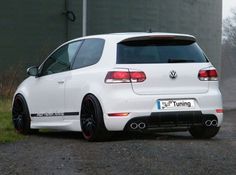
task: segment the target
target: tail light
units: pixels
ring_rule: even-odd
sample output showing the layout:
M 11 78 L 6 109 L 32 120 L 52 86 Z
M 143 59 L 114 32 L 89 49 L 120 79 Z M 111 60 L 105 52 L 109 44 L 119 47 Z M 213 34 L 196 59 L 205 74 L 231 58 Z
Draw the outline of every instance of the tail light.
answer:
M 208 70 L 200 70 L 198 76 L 198 78 L 202 81 L 217 81 L 218 79 L 218 75 L 216 69 L 210 69 Z
M 131 71 L 133 72 L 125 71 L 110 71 L 112 72 L 108 72 L 106 76 L 105 81 L 107 83 L 132 83 L 130 82 L 135 83 L 142 82 L 146 80 L 146 76 L 144 72 L 140 71 Z

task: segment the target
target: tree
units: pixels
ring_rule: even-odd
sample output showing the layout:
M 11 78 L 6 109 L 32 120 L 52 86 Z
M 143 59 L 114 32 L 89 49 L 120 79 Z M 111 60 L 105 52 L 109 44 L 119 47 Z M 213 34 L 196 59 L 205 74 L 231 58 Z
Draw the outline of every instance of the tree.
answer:
M 236 9 L 233 11 L 232 9 L 232 16 L 231 16 L 227 18 L 223 21 L 223 44 L 228 44 L 232 46 L 232 47 L 236 47 Z
M 222 49 L 222 74 L 223 79 L 234 78 L 235 78 L 236 72 L 236 30 L 236 9 L 234 10 L 232 10 L 232 16 L 229 17 L 223 21 L 223 30 Z

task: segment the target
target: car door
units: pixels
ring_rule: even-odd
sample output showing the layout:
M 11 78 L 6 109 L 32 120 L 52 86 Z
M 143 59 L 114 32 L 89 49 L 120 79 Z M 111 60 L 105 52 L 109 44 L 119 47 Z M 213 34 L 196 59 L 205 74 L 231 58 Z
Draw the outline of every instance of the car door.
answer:
M 91 67 L 92 66 L 99 62 L 100 59 L 102 55 L 105 42 L 105 40 L 97 38 L 88 38 L 90 39 L 85 39 L 79 50 L 76 55 L 73 62 L 71 74 L 67 77 L 65 85 L 65 111 L 68 113 L 73 112 L 76 114 L 80 112 L 80 106 L 81 106 L 79 102 L 83 99 L 85 90 L 89 92 L 88 85 L 92 86 L 93 81 L 92 83 L 88 76 L 95 75 L 97 70 Z M 77 120 L 78 119 L 78 115 L 72 115 L 70 116 L 64 116 L 64 120 L 69 119 L 73 120 L 73 119 Z
M 48 121 L 63 120 L 62 116 L 64 115 L 64 95 L 65 81 L 66 77 L 70 74 L 70 70 L 71 64 L 76 53 L 80 46 L 82 41 L 77 41 L 62 46 L 49 56 L 45 62 L 40 66 L 39 71 L 39 77 L 36 77 L 33 82 L 29 93 L 30 95 L 30 105 L 32 120 L 39 120 Z

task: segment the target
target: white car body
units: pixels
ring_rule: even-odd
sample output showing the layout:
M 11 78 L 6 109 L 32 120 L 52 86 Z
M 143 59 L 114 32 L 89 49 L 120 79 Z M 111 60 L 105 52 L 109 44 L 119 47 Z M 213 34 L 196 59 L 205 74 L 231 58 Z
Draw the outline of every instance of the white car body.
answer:
M 176 36 L 194 38 L 193 36 L 188 35 L 164 33 L 125 33 L 121 34 L 115 34 L 99 35 L 80 38 L 68 42 L 63 45 L 79 40 L 83 40 L 91 38 L 99 38 L 105 40 L 104 48 L 99 62 L 93 65 L 77 69 L 39 77 L 30 76 L 19 86 L 15 94 L 21 94 L 27 103 L 31 120 L 30 128 L 35 129 L 43 129 L 41 128 L 75 131 L 81 131 L 80 113 L 83 99 L 88 94 L 93 94 L 99 101 L 102 109 L 105 127 L 109 131 L 122 131 L 126 129 L 128 123 L 133 119 L 139 117 L 150 116 L 153 114 L 170 113 L 199 112 L 203 115 L 212 115 L 216 117 L 217 121 L 217 126 L 220 127 L 223 121 L 222 102 L 221 95 L 218 85 L 218 81 L 200 81 L 198 77 L 199 71 L 203 69 L 215 69 L 210 62 L 198 63 L 157 64 L 117 64 L 116 60 L 117 56 L 117 44 L 127 39 L 139 37 L 161 37 Z M 106 83 L 105 78 L 110 71 L 141 71 L 145 73 L 146 77 L 145 81 L 138 83 Z M 169 104 L 168 100 L 176 100 L 172 104 L 179 102 L 188 103 L 191 107 L 184 106 L 179 108 L 158 109 L 157 103 Z M 177 79 L 170 79 L 170 73 L 173 69 L 177 74 Z M 114 114 L 127 112 L 127 116 L 110 116 L 107 114 Z M 167 102 L 163 102 L 163 100 L 167 100 Z

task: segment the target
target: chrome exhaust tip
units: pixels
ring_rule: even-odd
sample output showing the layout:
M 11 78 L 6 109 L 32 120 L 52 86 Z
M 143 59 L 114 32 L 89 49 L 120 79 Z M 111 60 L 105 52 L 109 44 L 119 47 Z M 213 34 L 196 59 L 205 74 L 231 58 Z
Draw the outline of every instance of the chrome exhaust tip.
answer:
M 130 126 L 130 128 L 134 130 L 138 128 L 138 124 L 136 123 L 131 123 Z
M 138 126 L 139 128 L 140 129 L 145 129 L 146 128 L 146 124 L 142 122 L 141 123 L 140 122 Z
M 212 120 L 211 124 L 212 122 L 212 126 L 217 126 L 218 124 L 217 120 Z
M 205 120 L 205 124 L 208 128 L 209 127 L 212 125 L 212 121 L 211 120 L 207 120 L 206 122 Z
M 204 122 L 206 123 L 205 124 L 207 127 L 214 126 L 216 127 L 218 125 L 218 121 L 216 120 L 208 120 Z

